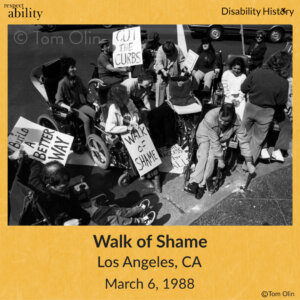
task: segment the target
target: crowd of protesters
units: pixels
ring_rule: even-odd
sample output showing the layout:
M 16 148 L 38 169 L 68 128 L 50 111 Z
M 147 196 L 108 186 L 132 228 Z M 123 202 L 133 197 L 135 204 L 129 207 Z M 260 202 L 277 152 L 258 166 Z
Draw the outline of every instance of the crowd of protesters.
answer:
M 224 157 L 224 145 L 236 137 L 244 163 L 243 168 L 246 172 L 254 173 L 260 157 L 264 159 L 272 159 L 283 162 L 292 138 L 292 49 L 290 41 L 286 48 L 272 55 L 268 60 L 263 59 L 267 49 L 265 42 L 266 34 L 262 31 L 258 31 L 245 56 L 238 56 L 232 59 L 227 66 L 221 65 L 214 48 L 209 38 L 203 37 L 197 53 L 199 57 L 192 72 L 184 66 L 185 57 L 180 47 L 171 41 L 161 41 L 158 33 L 152 34 L 150 39 L 143 37 L 143 66 L 131 70 L 135 77 L 128 77 L 128 68 L 113 68 L 110 42 L 106 39 L 99 41 L 100 53 L 97 61 L 98 76 L 107 87 L 107 92 L 101 100 L 107 107 L 105 131 L 115 134 L 122 134 L 130 131 L 142 121 L 148 128 L 156 148 L 173 146 L 178 140 L 178 132 L 176 128 L 176 115 L 172 109 L 172 105 L 184 106 L 196 103 L 203 109 L 209 104 L 208 112 L 202 113 L 195 137 L 198 149 L 194 169 L 184 190 L 200 199 L 210 186 L 209 182 L 216 166 L 222 170 L 227 166 Z M 33 168 L 34 174 L 30 178 L 37 177 L 36 170 L 40 170 L 38 185 L 32 184 L 41 194 L 49 193 L 44 198 L 46 204 L 54 203 L 48 212 L 53 224 L 68 224 L 69 219 L 71 225 L 85 224 L 90 220 L 77 205 L 67 206 L 70 196 L 61 196 L 70 177 L 62 167 L 54 163 L 43 168 L 39 165 Z M 95 119 L 95 113 L 86 102 L 87 91 L 76 73 L 75 60 L 71 58 L 65 58 L 63 65 L 63 79 L 59 82 L 56 98 L 57 103 L 63 103 L 78 112 L 78 116 L 83 123 L 86 135 L 90 133 L 90 119 Z M 109 224 L 150 224 L 149 217 L 140 215 L 150 204 L 145 202 L 131 210 L 123 210 L 114 206 L 104 210 L 111 212 Z M 207 95 L 212 95 L 216 80 L 220 83 L 224 93 L 220 105 L 215 105 Z M 161 191 L 160 181 L 158 170 L 154 170 L 147 178 L 150 187 L 156 188 L 157 193 Z M 275 139 L 273 129 L 276 125 L 280 130 Z M 99 210 L 95 220 L 101 219 L 102 214 Z M 57 182 L 50 176 L 62 176 Z M 63 199 L 58 205 L 57 196 Z M 274 151 L 269 151 L 270 145 Z

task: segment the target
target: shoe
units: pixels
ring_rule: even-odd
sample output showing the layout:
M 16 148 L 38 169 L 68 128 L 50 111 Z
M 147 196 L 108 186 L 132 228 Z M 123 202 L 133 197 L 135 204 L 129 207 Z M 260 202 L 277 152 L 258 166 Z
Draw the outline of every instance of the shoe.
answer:
M 153 189 L 155 188 L 153 184 L 150 180 L 142 179 L 143 180 L 139 180 L 145 185 L 146 188 Z
M 271 158 L 273 161 L 284 162 L 284 158 L 282 154 L 280 149 L 276 149 L 278 150 L 273 151 L 271 157 Z
M 199 200 L 200 199 L 202 198 L 205 192 L 205 187 L 198 187 L 197 192 L 195 196 L 195 198 Z
M 141 201 L 138 206 L 141 207 L 144 211 L 150 207 L 150 203 L 151 204 L 149 199 L 145 199 Z
M 214 182 L 211 178 L 207 178 L 209 179 L 206 179 L 206 184 L 209 195 L 211 195 L 216 192 L 216 187 Z
M 160 179 L 159 175 L 156 175 L 152 181 L 156 192 L 159 193 L 163 192 L 162 191 L 160 180 Z
M 144 225 L 148 226 L 152 224 L 154 221 L 156 217 L 156 215 L 155 211 L 150 211 L 150 212 L 144 215 L 140 218 L 137 219 L 138 224 L 140 225 Z
M 265 148 L 264 147 L 261 151 L 261 153 L 260 158 L 263 159 L 267 160 L 270 159 L 270 155 L 267 149 Z
M 194 182 L 190 183 L 186 186 L 184 187 L 184 191 L 186 191 L 187 192 L 195 195 L 197 192 L 198 188 L 198 184 Z

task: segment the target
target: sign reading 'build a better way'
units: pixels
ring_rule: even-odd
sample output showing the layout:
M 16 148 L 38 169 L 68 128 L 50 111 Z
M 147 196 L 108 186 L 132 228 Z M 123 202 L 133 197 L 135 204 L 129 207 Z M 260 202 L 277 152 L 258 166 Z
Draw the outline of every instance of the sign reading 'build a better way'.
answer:
M 140 176 L 144 175 L 155 168 L 161 164 L 161 160 L 155 147 L 147 130 L 145 124 L 140 124 L 138 129 L 126 134 L 121 136 L 124 143 L 135 165 Z
M 73 137 L 69 135 L 61 133 L 52 129 L 49 129 L 38 124 L 32 122 L 22 117 L 20 117 L 16 124 L 11 132 L 8 137 L 8 148 L 14 152 L 18 150 L 22 149 L 26 152 L 28 156 L 41 162 L 45 164 L 48 162 L 55 160 L 65 165 L 73 142 Z

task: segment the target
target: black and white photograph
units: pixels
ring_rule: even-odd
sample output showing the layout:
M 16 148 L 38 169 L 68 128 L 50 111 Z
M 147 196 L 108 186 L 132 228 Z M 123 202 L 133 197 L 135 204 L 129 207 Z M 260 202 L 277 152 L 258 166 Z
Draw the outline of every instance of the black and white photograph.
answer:
M 56 225 L 67 226 L 90 225 L 111 225 L 154 226 L 189 225 L 198 226 L 293 225 L 292 171 L 293 153 L 292 145 L 293 127 L 293 25 L 250 24 L 163 25 L 115 24 L 93 25 L 20 25 L 8 25 L 8 218 L 8 225 Z

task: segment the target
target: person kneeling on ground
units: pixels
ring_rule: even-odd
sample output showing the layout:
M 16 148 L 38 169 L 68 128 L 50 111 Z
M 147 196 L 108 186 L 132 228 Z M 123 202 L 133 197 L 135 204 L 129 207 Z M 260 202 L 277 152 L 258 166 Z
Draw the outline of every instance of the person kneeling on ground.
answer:
M 255 169 L 252 163 L 252 157 L 247 135 L 245 128 L 241 126 L 241 119 L 236 115 L 234 106 L 230 103 L 224 103 L 222 106 L 211 110 L 207 113 L 197 129 L 196 137 L 198 146 L 197 155 L 197 163 L 194 171 L 191 175 L 189 183 L 185 188 L 185 191 L 196 195 L 196 199 L 200 199 L 203 195 L 205 190 L 205 186 L 207 182 L 213 174 L 216 158 L 218 162 L 218 168 L 223 169 L 225 168 L 222 145 L 221 144 L 229 141 L 232 136 L 236 135 L 238 140 L 241 153 L 244 156 L 249 173 L 254 173 Z
M 87 225 L 90 220 L 90 214 L 81 208 L 79 202 L 73 194 L 72 190 L 69 186 L 70 176 L 68 170 L 60 163 L 55 160 L 44 165 L 36 160 L 33 160 L 30 166 L 30 173 L 28 183 L 38 195 L 38 202 L 49 222 L 53 225 Z M 22 225 L 28 225 L 27 223 Z
M 106 206 L 99 205 L 95 204 L 99 207 L 92 216 L 92 220 L 98 225 L 151 225 L 156 217 L 156 214 L 153 210 L 147 213 L 145 212 L 150 206 L 150 201 L 147 199 L 145 199 L 135 206 L 130 208 L 120 207 L 114 204 Z M 102 195 L 106 198 L 106 195 Z

